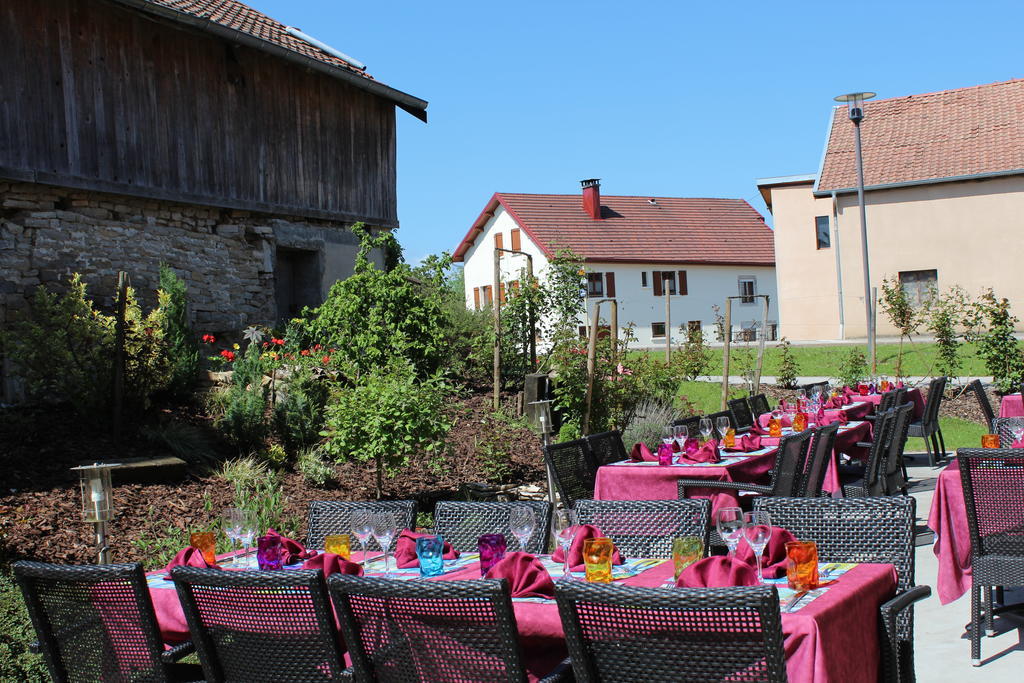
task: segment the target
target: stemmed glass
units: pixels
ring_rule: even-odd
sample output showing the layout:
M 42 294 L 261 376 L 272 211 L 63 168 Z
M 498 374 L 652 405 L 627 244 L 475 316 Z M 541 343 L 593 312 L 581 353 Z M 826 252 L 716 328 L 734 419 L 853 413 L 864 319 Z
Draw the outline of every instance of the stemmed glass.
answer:
M 726 416 L 721 416 L 716 419 L 716 427 L 719 434 L 722 439 L 724 439 L 728 430 L 730 427 L 730 419 Z
M 743 536 L 754 552 L 756 562 L 758 582 L 763 585 L 762 564 L 761 557 L 765 547 L 768 543 L 772 533 L 770 516 L 768 512 L 763 511 L 745 512 L 744 519 Z
M 669 425 L 663 429 L 662 443 L 666 445 L 671 445 L 676 435 L 676 427 Z
M 222 514 L 222 527 L 225 535 L 231 543 L 230 550 L 233 556 L 232 563 L 235 563 L 236 559 L 234 555 L 235 544 L 240 540 L 240 536 L 244 520 L 244 514 L 241 509 L 232 507 L 224 510 Z
M 350 520 L 352 536 L 353 534 L 360 543 L 362 552 L 362 563 L 365 568 L 366 562 L 367 542 L 372 533 L 371 518 L 371 510 L 364 508 L 358 508 L 352 511 Z
M 556 509 L 552 516 L 552 531 L 555 539 L 562 550 L 564 558 L 563 569 L 563 574 L 558 580 L 565 581 L 574 580 L 570 572 L 569 551 L 578 530 L 576 514 L 573 510 L 567 509 L 560 510 Z
M 379 511 L 372 514 L 370 522 L 373 537 L 381 548 L 383 552 L 385 568 L 384 571 L 384 578 L 390 578 L 390 572 L 388 560 L 388 550 L 397 532 L 397 525 L 394 514 L 389 511 Z
M 522 552 L 527 553 L 526 544 L 536 527 L 536 516 L 533 509 L 525 505 L 516 505 L 511 508 L 510 515 L 510 532 L 516 537 L 519 542 Z
M 1012 446 L 1017 443 L 1024 439 L 1024 424 L 1015 424 L 1012 428 L 1012 433 L 1014 438 L 1014 442 L 1010 444 Z
M 700 432 L 703 438 L 703 443 L 706 443 L 709 439 L 713 429 L 711 418 L 702 417 L 699 424 Z
M 241 524 L 238 535 L 238 540 L 241 542 L 243 550 L 242 556 L 242 566 L 246 566 L 247 560 L 248 550 L 257 534 L 257 523 L 255 517 L 251 512 L 244 510 L 240 510 L 241 516 Z
M 743 536 L 744 521 L 744 517 L 742 509 L 738 507 L 727 507 L 719 509 L 716 513 L 716 528 L 719 535 L 728 546 L 730 556 L 735 556 L 735 552 L 739 542 Z

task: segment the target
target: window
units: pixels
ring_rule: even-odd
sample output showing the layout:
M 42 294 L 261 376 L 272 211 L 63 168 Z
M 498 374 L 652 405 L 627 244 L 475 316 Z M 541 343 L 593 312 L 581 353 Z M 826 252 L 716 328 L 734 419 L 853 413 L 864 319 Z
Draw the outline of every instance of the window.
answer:
M 646 270 L 641 273 L 641 287 L 646 288 L 649 286 L 648 281 L 648 274 Z
M 665 322 L 651 322 L 651 334 L 652 338 L 665 338 Z
M 602 273 L 587 273 L 587 297 L 600 297 L 604 296 L 604 279 Z
M 666 289 L 668 294 L 672 295 L 676 295 L 676 283 L 674 271 L 653 271 L 652 276 L 654 281 L 653 286 L 653 296 L 661 296 L 665 293 Z
M 474 306 L 474 310 L 479 310 L 481 301 L 480 296 L 480 288 L 475 286 L 473 290 Z
M 815 216 L 815 222 L 817 249 L 823 249 L 830 248 L 830 224 L 828 216 Z
M 933 290 L 937 288 L 937 270 L 902 271 L 898 273 L 900 283 L 912 306 L 921 307 L 930 297 Z
M 739 288 L 739 294 L 741 297 L 741 303 L 746 304 L 751 304 L 755 302 L 756 288 L 756 278 L 752 277 L 744 276 L 739 278 L 738 282 Z
M 687 329 L 689 333 L 702 333 L 702 323 L 699 319 L 694 321 L 689 321 L 687 324 Z
M 588 330 L 586 326 L 579 326 L 578 329 L 579 336 L 582 338 L 586 338 L 588 335 Z
M 521 238 L 520 229 L 516 228 L 511 230 L 511 249 L 517 251 L 521 250 Z

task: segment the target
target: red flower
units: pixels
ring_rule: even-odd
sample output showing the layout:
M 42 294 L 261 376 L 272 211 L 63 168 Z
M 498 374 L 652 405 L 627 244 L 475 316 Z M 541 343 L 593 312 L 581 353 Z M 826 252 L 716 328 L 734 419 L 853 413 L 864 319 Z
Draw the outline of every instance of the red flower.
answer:
M 235 361 L 235 353 L 232 351 L 224 349 L 219 354 L 229 362 Z
M 205 334 L 201 336 L 203 342 L 208 344 L 212 344 L 216 342 L 215 336 L 211 334 Z
M 270 355 L 273 360 L 279 360 L 279 355 L 276 353 L 271 353 Z
M 301 356 L 309 356 L 311 352 L 310 351 L 309 349 L 304 349 L 300 351 Z
M 283 346 L 285 344 L 285 340 L 283 339 L 271 338 L 271 342 L 279 346 Z
M 322 363 L 325 365 L 330 363 L 331 358 L 328 354 L 322 357 Z
M 320 351 L 322 348 L 322 346 L 318 343 L 312 347 L 313 352 L 314 351 Z
M 289 359 L 289 360 L 293 359 L 293 354 L 289 353 L 285 353 L 284 355 L 283 353 L 284 358 Z
M 265 349 L 269 347 L 270 343 L 268 342 L 263 342 L 261 347 Z

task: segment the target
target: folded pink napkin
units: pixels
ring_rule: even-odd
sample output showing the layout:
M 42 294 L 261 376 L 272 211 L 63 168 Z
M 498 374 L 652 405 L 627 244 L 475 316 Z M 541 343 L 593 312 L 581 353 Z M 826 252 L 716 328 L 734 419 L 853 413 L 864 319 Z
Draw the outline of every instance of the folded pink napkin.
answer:
M 1014 440 L 1011 445 L 1012 448 L 1024 448 L 1024 439 L 1020 440 Z
M 751 427 L 749 431 L 749 435 L 762 436 L 769 436 L 769 431 L 765 428 L 760 426 L 759 422 L 755 422 Z
M 496 564 L 485 574 L 484 578 L 497 579 L 503 578 L 507 580 L 513 598 L 537 597 L 550 599 L 554 597 L 554 584 L 549 573 L 535 557 L 529 554 L 521 552 L 513 552 L 508 554 Z
M 170 570 L 178 566 L 221 569 L 216 565 L 209 565 L 205 560 L 201 551 L 197 548 L 190 546 L 179 551 L 173 559 L 165 567 L 166 578 L 170 579 Z
M 779 406 L 782 411 L 788 411 L 789 409 L 787 402 L 783 399 L 779 401 Z
M 711 439 L 693 453 L 684 453 L 680 455 L 679 462 L 700 463 L 715 463 L 720 462 L 720 458 L 717 440 Z
M 737 438 L 733 447 L 725 447 L 726 452 L 749 452 L 761 449 L 761 438 L 757 435 L 748 434 Z
M 304 545 L 294 540 L 280 534 L 271 528 L 267 532 L 266 536 L 274 536 L 279 537 L 283 552 L 283 560 L 284 564 L 293 564 L 303 560 L 310 559 L 318 555 L 318 551 L 314 550 L 307 550 Z
M 600 529 L 592 525 L 585 524 L 579 526 L 568 552 L 570 567 L 577 571 L 584 566 L 583 549 L 584 543 L 587 539 L 604 537 Z M 565 555 L 559 545 L 552 555 L 551 559 L 555 562 L 564 562 Z M 623 559 L 617 548 L 613 553 L 612 564 L 623 564 Z
M 306 560 L 303 565 L 303 569 L 322 569 L 325 578 L 335 573 L 359 576 L 363 575 L 363 567 L 357 563 L 349 561 L 334 553 L 325 552 L 313 558 Z
M 825 418 L 825 413 L 824 408 L 822 405 L 818 410 L 815 415 L 815 423 L 820 426 Z
M 635 462 L 647 461 L 652 462 L 657 461 L 657 457 L 654 456 L 645 444 L 639 442 L 634 444 L 630 454 L 630 459 Z
M 902 388 L 905 386 L 903 381 L 899 381 L 896 383 L 896 387 L 897 389 Z
M 700 448 L 700 441 L 695 437 L 687 437 L 684 443 L 683 447 L 682 452 L 688 455 L 691 455 L 697 452 Z
M 683 447 L 678 440 L 674 439 L 671 443 L 671 448 L 673 453 L 678 453 L 682 451 Z
M 397 540 L 395 551 L 395 557 L 396 563 L 399 568 L 404 568 L 419 567 L 419 561 L 416 552 L 416 539 L 424 537 L 433 536 L 433 534 L 412 532 L 406 529 L 402 531 Z M 449 542 L 444 542 L 444 550 L 443 559 L 448 560 L 459 558 L 460 553 L 454 550 Z
M 837 422 L 841 425 L 845 425 L 848 424 L 849 420 L 845 412 L 841 411 L 832 416 L 826 415 L 817 423 L 819 427 L 827 426 Z
M 786 543 L 798 540 L 787 530 L 779 527 L 772 527 L 771 537 L 762 554 L 762 573 L 765 578 L 778 578 L 785 575 L 786 569 Z M 738 546 L 735 555 L 736 559 L 746 563 L 751 567 L 756 567 L 753 549 L 744 539 Z
M 758 585 L 757 573 L 754 567 L 741 560 L 728 556 L 714 556 L 699 560 L 682 571 L 676 582 L 676 587 L 693 588 L 714 588 L 740 586 L 751 586 Z

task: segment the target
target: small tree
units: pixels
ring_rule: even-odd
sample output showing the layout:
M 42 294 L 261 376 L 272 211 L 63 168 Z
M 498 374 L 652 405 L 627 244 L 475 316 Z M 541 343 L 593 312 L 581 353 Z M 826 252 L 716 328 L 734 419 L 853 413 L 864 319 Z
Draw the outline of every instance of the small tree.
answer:
M 903 365 L 903 346 L 904 338 L 909 339 L 917 330 L 920 324 L 920 319 L 905 290 L 897 278 L 884 278 L 882 282 L 882 296 L 880 305 L 894 327 L 900 331 L 899 349 L 895 369 L 896 378 L 904 378 Z
M 1006 298 L 998 299 L 990 287 L 971 305 L 972 311 L 971 321 L 973 329 L 970 338 L 978 343 L 978 353 L 983 358 L 987 370 L 993 377 L 994 383 L 999 391 L 1006 393 L 1016 391 L 1024 377 L 1024 355 L 1014 334 L 1015 326 L 1019 319 L 1010 313 L 1010 303 Z
M 776 377 L 777 383 L 784 388 L 790 389 L 796 387 L 797 377 L 799 372 L 799 368 L 792 351 L 790 343 L 786 337 L 782 337 L 780 343 L 777 347 L 780 355 L 780 362 Z
M 691 381 L 706 373 L 711 364 L 711 351 L 705 343 L 703 331 L 697 327 L 691 329 L 682 324 L 679 329 L 686 341 L 672 356 L 672 363 L 681 377 L 686 380 Z
M 855 346 L 850 349 L 849 355 L 840 363 L 838 370 L 838 379 L 846 386 L 855 386 L 867 376 L 868 372 L 868 365 L 867 360 L 863 351 L 859 346 Z
M 963 344 L 962 323 L 969 317 L 970 307 L 966 293 L 962 288 L 955 286 L 942 293 L 933 289 L 924 306 L 924 326 L 934 335 L 937 350 L 935 368 L 939 374 L 951 377 L 958 377 L 963 362 L 958 351 Z

